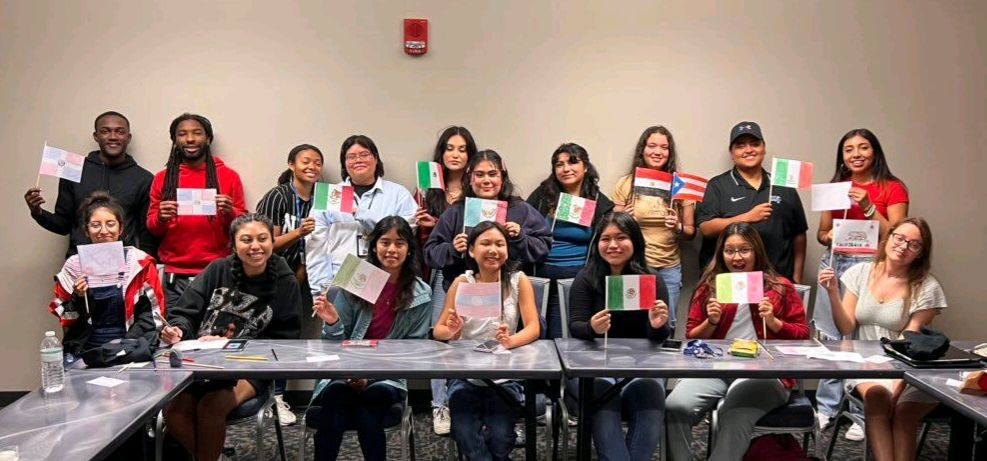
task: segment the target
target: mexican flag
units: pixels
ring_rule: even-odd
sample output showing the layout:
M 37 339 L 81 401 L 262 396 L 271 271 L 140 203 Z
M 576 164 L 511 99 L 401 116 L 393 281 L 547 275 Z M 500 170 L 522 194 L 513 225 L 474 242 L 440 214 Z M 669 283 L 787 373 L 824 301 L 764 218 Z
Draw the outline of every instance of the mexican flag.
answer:
M 440 189 L 444 190 L 444 182 L 441 165 L 437 162 L 423 161 L 417 162 L 417 187 L 422 190 L 433 189 Z
M 656 196 L 667 196 L 667 192 L 671 190 L 673 178 L 671 174 L 666 172 L 655 170 L 648 168 L 640 168 L 635 168 L 635 172 L 633 184 L 633 194 Z
M 339 287 L 371 303 L 375 304 L 390 275 L 385 271 L 360 258 L 353 254 L 348 254 L 332 280 L 331 285 Z
M 591 225 L 596 206 L 596 201 L 574 196 L 566 193 L 560 193 L 555 217 L 558 220 L 569 222 L 587 227 Z
M 502 224 L 506 224 L 507 206 L 507 202 L 505 201 L 482 199 L 471 197 L 467 197 L 465 201 L 464 224 L 464 228 L 471 228 L 485 221 L 494 221 Z
M 790 187 L 801 189 L 805 189 L 811 187 L 813 164 L 809 162 L 802 162 L 802 161 L 773 158 L 772 162 L 771 185 L 775 186 Z
M 656 296 L 656 275 L 627 275 L 623 276 L 606 276 L 606 309 L 611 310 L 649 310 L 653 307 Z
M 760 303 L 763 298 L 763 273 L 759 271 L 755 272 L 739 272 L 718 274 L 716 277 L 716 297 L 717 301 L 723 304 L 730 304 L 734 303 L 745 304 L 755 304 Z
M 62 178 L 77 183 L 81 182 L 81 178 L 85 159 L 85 156 L 54 147 L 44 144 L 41 166 L 38 174 Z
M 320 182 L 315 184 L 313 196 L 313 211 L 337 211 L 343 213 L 353 213 L 355 209 L 354 191 L 352 186 L 341 184 L 329 184 Z

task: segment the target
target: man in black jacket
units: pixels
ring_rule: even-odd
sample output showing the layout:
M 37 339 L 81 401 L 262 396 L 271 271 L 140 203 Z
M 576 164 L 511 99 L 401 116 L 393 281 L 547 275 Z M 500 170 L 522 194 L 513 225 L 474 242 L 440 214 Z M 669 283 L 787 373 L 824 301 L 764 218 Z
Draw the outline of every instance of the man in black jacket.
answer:
M 89 243 L 79 222 L 77 212 L 80 205 L 92 192 L 99 190 L 108 191 L 124 208 L 126 221 L 123 225 L 122 241 L 128 246 L 136 246 L 156 259 L 157 241 L 146 229 L 145 221 L 149 199 L 149 188 L 154 175 L 137 164 L 133 157 L 126 153 L 132 137 L 128 118 L 117 112 L 108 111 L 95 118 L 93 138 L 99 146 L 99 150 L 90 152 L 85 160 L 81 181 L 77 183 L 64 179 L 60 179 L 57 199 L 53 213 L 41 208 L 45 201 L 39 187 L 31 188 L 25 194 L 25 200 L 35 221 L 44 228 L 54 233 L 71 236 L 66 256 L 75 254 L 77 245 Z

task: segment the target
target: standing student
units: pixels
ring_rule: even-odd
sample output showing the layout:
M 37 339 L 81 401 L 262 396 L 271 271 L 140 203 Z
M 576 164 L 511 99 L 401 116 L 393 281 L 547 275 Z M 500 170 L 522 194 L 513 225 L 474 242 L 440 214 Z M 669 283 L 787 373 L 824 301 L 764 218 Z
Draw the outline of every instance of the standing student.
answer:
M 266 193 L 257 205 L 257 213 L 267 216 L 274 225 L 274 251 L 284 258 L 295 274 L 302 294 L 302 312 L 308 311 L 312 305 L 304 258 L 305 237 L 315 229 L 315 219 L 309 216 L 312 205 L 312 196 L 315 183 L 322 179 L 323 155 L 317 147 L 307 144 L 302 144 L 290 149 L 287 161 L 288 167 L 278 179 L 278 185 Z M 280 424 L 293 425 L 297 418 L 283 398 L 286 380 L 275 380 L 275 394 Z M 310 317 L 303 317 L 302 338 L 309 339 L 317 338 L 321 324 Z
M 527 202 L 541 213 L 552 230 L 552 244 L 546 260 L 537 266 L 535 274 L 550 279 L 547 312 L 548 338 L 562 338 L 562 324 L 559 299 L 556 281 L 560 279 L 572 279 L 586 264 L 595 225 L 604 215 L 613 209 L 613 204 L 608 197 L 600 192 L 598 184 L 599 176 L 595 167 L 590 161 L 588 152 L 578 144 L 566 143 L 559 146 L 551 156 L 552 172 L 528 198 Z M 566 193 L 570 195 L 596 201 L 596 206 L 591 222 L 586 226 L 555 219 L 560 193 Z
M 389 277 L 376 302 L 372 304 L 345 292 L 339 292 L 331 304 L 323 294 L 314 303 L 315 312 L 325 323 L 322 334 L 323 339 L 336 340 L 422 339 L 427 337 L 431 322 L 431 289 L 418 275 L 420 267 L 416 238 L 409 224 L 403 218 L 392 216 L 379 221 L 370 235 L 371 250 L 367 261 L 388 273 Z M 386 441 L 383 423 L 393 405 L 405 401 L 408 386 L 404 380 L 340 379 L 319 381 L 313 393 L 313 405 L 320 405 L 322 409 L 319 427 L 315 435 L 315 460 L 335 460 L 338 456 L 344 432 L 351 427 L 356 427 L 364 460 L 386 460 Z
M 626 275 L 657 275 L 646 264 L 643 252 L 636 250 L 646 245 L 639 224 L 629 214 L 618 212 L 605 215 L 598 224 L 586 266 L 577 275 L 571 288 L 571 306 L 570 331 L 573 337 L 592 341 L 606 334 L 612 337 L 647 338 L 657 342 L 663 341 L 671 335 L 668 292 L 660 276 L 656 281 L 656 297 L 650 310 L 610 312 L 606 308 L 606 277 Z M 664 429 L 664 380 L 649 378 L 636 378 L 621 389 L 620 394 L 603 403 L 592 419 L 593 439 L 600 460 L 651 460 Z M 597 400 L 616 382 L 613 378 L 594 378 L 594 396 Z M 621 429 L 622 414 L 628 414 L 628 429 L 626 437 Z
M 881 237 L 886 235 L 891 223 L 898 222 L 908 215 L 908 192 L 904 184 L 892 174 L 880 143 L 875 134 L 865 127 L 849 131 L 842 137 L 837 146 L 835 171 L 831 182 L 852 181 L 849 195 L 852 201 L 850 208 L 846 210 L 826 211 L 821 212 L 817 241 L 826 247 L 831 247 L 833 238 L 833 219 L 843 219 L 845 211 L 846 219 L 871 220 L 879 223 Z M 827 426 L 837 411 L 842 397 L 842 380 L 820 380 L 817 392 L 818 416 L 821 428 Z M 813 322 L 823 338 L 832 340 L 841 338 L 836 327 L 826 287 L 819 286 L 816 293 L 813 315 Z M 834 279 L 842 296 L 843 286 L 838 282 L 847 269 L 859 263 L 872 261 L 875 254 L 852 254 L 824 251 L 819 269 L 832 268 L 835 274 Z M 856 440 L 863 439 L 863 429 L 855 425 L 847 433 L 847 437 Z
M 669 304 L 672 310 L 671 327 L 675 329 L 676 321 L 675 314 L 680 296 L 682 281 L 680 239 L 691 240 L 696 235 L 695 220 L 695 201 L 681 200 L 673 204 L 669 192 L 659 196 L 634 194 L 633 185 L 636 168 L 647 168 L 672 174 L 678 171 L 678 158 L 674 139 L 670 131 L 664 126 L 653 126 L 644 130 L 638 140 L 629 174 L 619 179 L 614 190 L 614 210 L 626 212 L 635 218 L 641 226 L 646 245 L 644 250 L 648 266 L 656 270 L 669 292 Z
M 697 220 L 703 240 L 700 256 L 700 264 L 703 268 L 714 258 L 717 239 L 729 224 L 745 222 L 753 225 L 764 242 L 769 261 L 779 274 L 796 283 L 801 283 L 805 258 L 807 225 L 801 200 L 795 189 L 786 187 L 770 187 L 770 175 L 762 167 L 766 153 L 766 145 L 759 125 L 754 122 L 740 122 L 731 129 L 729 148 L 734 167 L 730 170 L 711 179 L 708 183 L 703 202 L 698 205 Z
M 891 226 L 887 235 L 883 238 L 875 261 L 856 264 L 840 277 L 845 290 L 841 297 L 833 267 L 819 271 L 818 281 L 825 289 L 832 307 L 834 321 L 843 335 L 853 334 L 859 340 L 899 339 L 903 331 L 918 331 L 929 325 L 947 304 L 943 290 L 935 277 L 930 274 L 932 251 L 932 235 L 928 224 L 923 218 L 907 218 Z M 846 392 L 854 392 L 863 399 L 867 438 L 876 460 L 914 460 L 916 455 L 916 431 L 922 419 L 938 404 L 936 399 L 900 380 L 882 379 L 855 379 L 846 381 Z
M 416 214 L 419 248 L 423 248 L 443 212 L 454 203 L 460 200 L 468 187 L 465 172 L 470 161 L 478 151 L 473 136 L 466 127 L 452 126 L 442 132 L 436 145 L 432 161 L 441 164 L 445 186 L 445 190 L 431 189 L 425 192 L 424 200 L 416 192 L 416 201 L 423 201 Z M 433 418 L 433 431 L 439 435 L 447 435 L 450 430 L 450 419 L 446 395 L 446 380 L 442 379 L 431 379 Z M 441 270 L 431 271 L 427 264 L 423 264 L 423 277 L 428 281 L 430 276 L 435 276 L 431 283 L 435 288 L 432 292 L 432 324 L 436 322 L 444 307 L 445 287 Z
M 311 212 L 315 220 L 315 228 L 307 238 L 305 246 L 305 258 L 311 294 L 316 297 L 326 288 L 347 255 L 352 253 L 366 258 L 369 247 L 367 237 L 378 221 L 387 216 L 399 216 L 414 224 L 417 206 L 411 194 L 402 186 L 384 179 L 384 166 L 377 147 L 369 137 L 362 135 L 354 135 L 347 138 L 341 146 L 339 159 L 344 184 L 354 188 L 355 213 L 344 213 L 333 210 Z
M 151 233 L 162 240 L 158 251 L 159 260 L 165 267 L 165 295 L 169 306 L 175 305 L 193 278 L 211 262 L 229 255 L 229 227 L 231 222 L 246 211 L 242 184 L 239 175 L 212 154 L 213 128 L 209 120 L 200 115 L 186 113 L 174 118 L 169 128 L 172 146 L 166 168 L 155 175 L 151 188 L 146 224 Z M 177 188 L 203 188 L 216 189 L 216 216 L 178 215 Z
M 48 308 L 60 321 L 63 328 L 63 342 L 67 364 L 81 357 L 90 368 L 129 362 L 150 360 L 158 342 L 158 333 L 162 325 L 158 321 L 165 313 L 162 290 L 154 258 L 137 248 L 127 245 L 124 249 L 125 266 L 117 274 L 86 277 L 83 273 L 79 255 L 71 255 L 55 278 L 54 296 Z M 96 191 L 84 200 L 77 214 L 81 217 L 81 225 L 91 243 L 106 243 L 119 241 L 123 235 L 123 224 L 126 220 L 122 206 L 106 192 Z
M 454 279 L 447 294 L 446 307 L 433 331 L 434 338 L 442 341 L 460 339 L 497 340 L 504 349 L 511 349 L 527 345 L 539 338 L 540 324 L 535 304 L 532 285 L 523 272 L 516 270 L 517 263 L 508 260 L 509 232 L 506 227 L 487 220 L 475 227 L 467 240 L 468 264 L 469 270 L 463 275 Z M 452 422 L 452 436 L 466 460 L 507 460 L 515 442 L 514 422 L 517 416 L 514 407 L 481 380 L 449 380 L 448 396 Z M 501 285 L 502 310 L 500 318 L 470 318 L 461 316 L 456 312 L 455 299 L 459 287 L 464 284 L 477 282 L 490 283 L 495 282 Z M 519 402 L 525 401 L 521 382 L 512 380 L 496 380 L 495 384 Z M 523 327 L 518 329 L 520 319 Z
M 717 242 L 715 259 L 708 265 L 692 297 L 686 335 L 690 339 L 808 339 L 809 335 L 803 304 L 792 283 L 775 271 L 767 257 L 765 246 L 754 226 L 748 223 L 732 223 L 724 229 Z M 710 460 L 740 460 L 747 450 L 755 423 L 768 412 L 786 403 L 795 381 L 790 379 L 723 379 L 719 378 L 697 379 L 690 378 L 680 381 L 666 400 L 667 429 L 670 460 L 691 460 L 692 427 L 722 399 L 724 403 L 718 407 L 719 428 L 710 448 Z M 764 278 L 764 298 L 757 304 L 724 304 L 715 299 L 716 276 L 721 273 L 762 271 Z
M 100 149 L 90 152 L 85 159 L 81 181 L 77 183 L 60 178 L 54 212 L 45 211 L 41 206 L 46 202 L 39 187 L 32 187 L 25 194 L 25 200 L 35 221 L 45 229 L 61 235 L 69 235 L 69 245 L 66 257 L 76 253 L 76 245 L 88 243 L 87 230 L 77 225 L 80 217 L 76 214 L 82 204 L 94 191 L 107 191 L 119 204 L 128 219 L 121 223 L 124 245 L 137 247 L 154 258 L 157 251 L 157 240 L 148 233 L 144 220 L 147 213 L 150 188 L 153 176 L 150 172 L 138 165 L 134 158 L 126 152 L 132 137 L 129 120 L 119 112 L 109 111 L 96 116 L 93 137 Z
M 300 331 L 300 297 L 296 278 L 282 257 L 273 254 L 274 231 L 271 221 L 260 214 L 245 214 L 231 222 L 229 241 L 233 242 L 233 254 L 213 261 L 190 284 L 177 303 L 168 307 L 168 325 L 162 329 L 161 338 L 165 344 L 174 344 L 184 339 L 214 340 L 222 337 L 256 339 L 297 339 Z M 245 401 L 267 392 L 270 381 L 241 380 L 208 380 L 195 382 L 168 403 L 164 410 L 169 432 L 183 446 L 199 460 L 215 460 L 220 456 L 225 438 L 227 415 Z
M 544 261 L 547 256 L 552 242 L 550 230 L 543 217 L 539 212 L 515 194 L 515 186 L 511 181 L 501 156 L 493 150 L 483 150 L 471 159 L 466 172 L 471 184 L 466 193 L 466 197 L 505 201 L 508 207 L 505 228 L 507 232 L 511 259 L 519 262 L 529 271 L 535 265 Z M 440 218 L 425 246 L 425 259 L 431 268 L 443 271 L 444 289 L 449 287 L 454 279 L 466 269 L 467 261 L 468 237 L 464 230 L 465 200 L 461 200 L 448 208 Z

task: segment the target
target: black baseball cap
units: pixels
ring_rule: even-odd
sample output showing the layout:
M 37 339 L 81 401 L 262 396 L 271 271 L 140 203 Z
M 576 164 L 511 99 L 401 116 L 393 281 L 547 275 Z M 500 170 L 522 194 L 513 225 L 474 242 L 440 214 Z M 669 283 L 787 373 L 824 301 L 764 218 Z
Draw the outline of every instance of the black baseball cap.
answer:
M 742 121 L 734 126 L 731 131 L 729 145 L 732 146 L 735 141 L 740 137 L 744 135 L 749 135 L 754 137 L 759 140 L 764 141 L 760 126 L 756 122 L 746 121 Z

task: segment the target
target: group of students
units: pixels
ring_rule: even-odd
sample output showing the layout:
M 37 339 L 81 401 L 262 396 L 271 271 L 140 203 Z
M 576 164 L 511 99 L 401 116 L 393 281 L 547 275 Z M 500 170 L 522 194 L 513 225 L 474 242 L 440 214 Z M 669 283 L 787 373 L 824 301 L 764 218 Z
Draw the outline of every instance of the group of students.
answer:
M 94 137 L 100 148 L 88 155 L 80 184 L 61 180 L 54 213 L 43 210 L 41 190 L 32 187 L 24 196 L 34 218 L 49 231 L 71 234 L 70 255 L 78 244 L 124 241 L 127 266 L 118 276 L 82 277 L 79 256 L 69 256 L 57 277 L 50 309 L 63 323 L 66 355 L 97 365 L 124 342 L 130 359 L 153 353 L 158 343 L 223 337 L 283 339 L 320 336 L 325 339 L 495 339 L 507 350 L 563 334 L 556 280 L 572 278 L 568 331 L 576 338 L 631 337 L 660 341 L 673 335 L 682 279 L 680 241 L 702 234 L 702 275 L 691 297 L 685 337 L 711 339 L 806 339 L 810 335 L 805 309 L 793 283 L 802 282 L 807 225 L 799 197 L 793 189 L 769 187 L 764 136 L 756 122 L 741 122 L 731 130 L 728 147 L 735 167 L 710 180 L 702 203 L 634 193 L 634 167 L 676 172 L 679 161 L 671 131 L 658 125 L 645 130 L 637 142 L 629 174 L 617 180 L 612 201 L 600 190 L 599 176 L 583 146 L 565 143 L 551 154 L 551 172 L 526 201 L 520 198 L 499 153 L 479 149 L 467 128 L 452 126 L 441 133 L 432 160 L 441 165 L 446 188 L 414 192 L 384 179 L 384 165 L 374 141 L 363 135 L 349 136 L 338 155 L 343 182 L 354 188 L 355 212 L 312 210 L 314 185 L 323 179 L 324 154 L 315 146 L 302 144 L 288 152 L 288 169 L 258 204 L 256 213 L 247 213 L 240 176 L 212 154 L 213 127 L 204 116 L 183 113 L 170 124 L 171 152 L 165 169 L 153 177 L 128 155 L 129 121 L 116 111 L 97 116 Z M 876 339 L 927 326 L 947 304 L 940 285 L 930 273 L 932 237 L 926 221 L 908 216 L 907 189 L 890 171 L 879 141 L 871 131 L 857 128 L 839 140 L 833 181 L 853 181 L 847 219 L 870 219 L 880 223 L 881 242 L 875 255 L 824 254 L 820 267 L 814 320 L 825 336 Z M 711 459 L 739 459 L 745 453 L 755 421 L 786 402 L 793 379 L 684 379 L 666 396 L 664 380 L 635 379 L 593 416 L 593 437 L 600 459 L 650 459 L 667 428 L 667 450 L 672 460 L 691 459 L 691 428 L 722 399 Z M 348 379 L 318 382 L 311 401 L 324 407 L 315 441 L 316 459 L 336 459 L 345 429 L 355 424 L 365 459 L 385 458 L 383 420 L 390 406 L 405 399 L 408 390 L 403 380 Z M 436 432 L 450 432 L 466 459 L 507 459 L 515 441 L 513 408 L 480 380 L 436 380 L 432 385 Z M 876 459 L 908 459 L 914 456 L 916 426 L 935 403 L 899 380 L 824 382 L 819 391 L 819 414 L 832 416 L 843 391 L 859 393 L 865 404 L 866 430 Z M 269 382 L 250 380 L 210 381 L 195 382 L 165 408 L 171 434 L 198 459 L 218 459 L 222 453 L 226 415 L 242 402 L 268 390 Z M 390 275 L 375 304 L 327 287 L 347 254 L 358 254 Z M 605 309 L 605 276 L 655 274 L 659 284 L 651 310 L 610 312 Z M 502 288 L 503 318 L 467 318 L 456 313 L 455 295 L 462 283 L 499 282 Z M 763 271 L 765 299 L 752 305 L 722 304 L 715 297 L 715 277 L 721 273 Z M 553 220 L 561 191 L 598 202 L 590 227 Z M 464 197 L 507 201 L 506 223 L 484 222 L 466 232 Z M 177 188 L 217 188 L 215 216 L 178 215 Z M 528 274 L 551 279 L 547 319 L 540 318 Z M 826 247 L 832 244 L 833 212 L 823 212 L 816 240 Z M 523 397 L 519 382 L 499 379 L 495 384 L 521 401 Z M 593 386 L 599 395 L 614 380 L 599 377 Z M 621 414 L 628 416 L 628 435 L 621 434 Z M 160 280 L 154 263 L 164 264 L 164 280 Z

